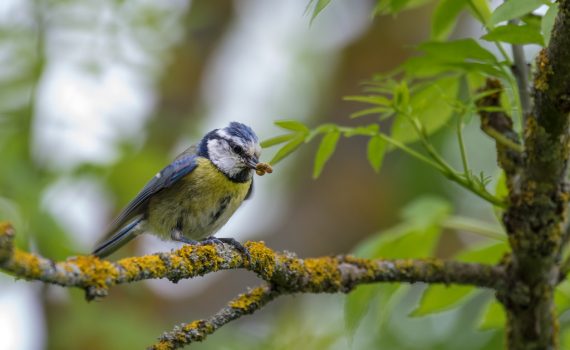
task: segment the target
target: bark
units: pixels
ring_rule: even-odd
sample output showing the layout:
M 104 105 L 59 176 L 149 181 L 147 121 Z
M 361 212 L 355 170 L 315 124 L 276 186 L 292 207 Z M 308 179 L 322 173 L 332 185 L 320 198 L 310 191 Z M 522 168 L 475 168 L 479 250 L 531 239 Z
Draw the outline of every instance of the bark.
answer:
M 497 295 L 507 310 L 507 340 L 509 349 L 558 349 L 558 320 L 554 310 L 553 296 L 559 273 L 559 256 L 563 245 L 568 196 L 565 183 L 569 146 L 570 80 L 570 0 L 560 0 L 559 5 L 559 14 L 556 20 L 549 46 L 540 53 L 537 62 L 537 70 L 534 80 L 534 105 L 526 123 L 524 145 L 524 165 L 510 177 L 510 188 L 509 207 L 503 218 L 512 248 L 512 255 L 507 268 L 509 287 L 517 289 L 518 293 L 511 293 L 509 288 Z

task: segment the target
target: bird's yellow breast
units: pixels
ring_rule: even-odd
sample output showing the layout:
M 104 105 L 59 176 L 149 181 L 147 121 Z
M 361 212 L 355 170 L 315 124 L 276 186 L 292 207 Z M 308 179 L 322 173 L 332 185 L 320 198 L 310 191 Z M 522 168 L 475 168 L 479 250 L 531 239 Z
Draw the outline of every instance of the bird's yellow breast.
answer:
M 198 240 L 211 236 L 223 226 L 244 200 L 250 188 L 252 180 L 242 183 L 233 182 L 222 173 L 206 158 L 198 157 L 196 169 L 172 186 L 156 194 L 149 203 L 148 214 L 148 222 L 151 229 L 156 233 L 166 238 L 170 237 L 173 230 L 180 230 L 187 238 Z

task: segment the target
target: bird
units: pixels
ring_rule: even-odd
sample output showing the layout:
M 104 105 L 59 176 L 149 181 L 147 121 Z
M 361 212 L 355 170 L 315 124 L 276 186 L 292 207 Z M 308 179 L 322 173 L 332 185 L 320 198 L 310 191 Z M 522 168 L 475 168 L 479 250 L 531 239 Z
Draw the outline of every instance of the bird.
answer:
M 231 122 L 228 126 L 210 131 L 195 145 L 190 147 L 175 158 L 173 162 L 158 172 L 126 206 L 112 222 L 104 239 L 97 245 L 92 254 L 100 258 L 107 257 L 140 234 L 146 232 L 155 234 L 164 240 L 171 240 L 194 245 L 199 244 L 228 243 L 247 255 L 247 250 L 233 238 L 215 238 L 214 234 L 226 223 L 242 203 L 251 196 L 253 188 L 253 173 L 260 175 L 272 172 L 269 164 L 259 162 L 261 148 L 257 135 L 250 127 L 239 122 Z

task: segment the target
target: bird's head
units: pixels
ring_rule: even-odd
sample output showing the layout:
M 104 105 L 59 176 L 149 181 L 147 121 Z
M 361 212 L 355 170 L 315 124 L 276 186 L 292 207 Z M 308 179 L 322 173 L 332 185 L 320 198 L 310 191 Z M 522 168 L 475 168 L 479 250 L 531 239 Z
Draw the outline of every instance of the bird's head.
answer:
M 253 172 L 256 168 L 261 151 L 261 149 L 258 138 L 251 128 L 239 122 L 231 122 L 227 127 L 213 130 L 204 136 L 199 145 L 198 150 L 198 155 L 207 158 L 224 174 L 234 181 L 241 182 L 249 180 L 252 176 Z

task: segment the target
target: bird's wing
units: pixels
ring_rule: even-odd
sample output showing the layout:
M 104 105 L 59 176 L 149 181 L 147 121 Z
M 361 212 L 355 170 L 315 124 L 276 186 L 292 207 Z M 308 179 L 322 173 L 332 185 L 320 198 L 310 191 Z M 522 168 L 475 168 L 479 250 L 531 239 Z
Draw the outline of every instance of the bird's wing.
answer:
M 197 164 L 196 160 L 197 156 L 194 154 L 184 154 L 184 153 L 153 177 L 136 196 L 121 212 L 118 216 L 112 223 L 104 240 L 98 246 L 95 250 L 97 251 L 100 247 L 105 245 L 109 240 L 113 240 L 116 232 L 135 218 L 135 217 L 143 215 L 145 209 L 151 196 L 162 190 L 171 186 L 185 176 L 190 173 L 196 168 Z

